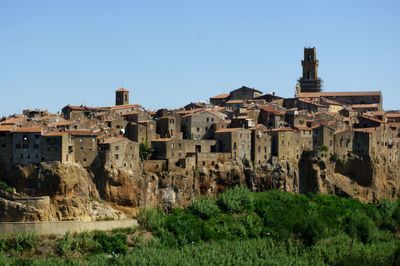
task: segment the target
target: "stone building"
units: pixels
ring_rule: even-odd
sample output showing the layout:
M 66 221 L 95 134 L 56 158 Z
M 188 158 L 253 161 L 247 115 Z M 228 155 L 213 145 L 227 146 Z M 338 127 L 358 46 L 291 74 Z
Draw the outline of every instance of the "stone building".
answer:
M 13 161 L 12 159 L 13 164 L 21 164 L 23 165 L 33 163 L 31 164 L 36 164 L 41 162 L 42 157 L 41 148 L 41 136 L 43 129 L 39 125 L 34 127 L 18 127 L 13 130 L 12 135 L 12 145 L 13 149 L 12 151 L 13 157 Z
M 182 123 L 181 127 L 182 127 L 183 138 L 186 139 L 200 140 L 201 139 L 209 139 L 213 138 L 215 130 L 222 126 L 225 121 L 226 115 L 219 112 L 203 111 L 205 112 L 199 112 L 186 115 L 182 117 Z
M 301 146 L 303 150 L 312 150 L 313 148 L 313 128 L 309 127 L 305 125 L 298 125 L 293 128 L 297 129 L 301 137 L 302 141 L 302 146 Z
M 13 150 L 12 131 L 14 127 L 15 126 L 7 125 L 0 125 L 0 164 L 4 164 L 7 168 L 8 167 L 12 164 L 13 158 Z
M 151 140 L 156 138 L 156 122 L 153 120 L 148 120 L 144 121 L 141 121 L 137 123 L 128 123 L 124 135 L 129 139 L 136 142 L 141 143 L 146 143 L 151 144 Z
M 229 95 L 229 100 L 251 100 L 256 98 L 262 96 L 262 92 L 256 89 L 247 87 L 246 86 L 242 86 L 241 88 L 231 91 Z
M 286 112 L 273 107 L 273 106 L 270 105 L 260 106 L 260 113 L 258 117 L 258 124 L 262 124 L 268 128 L 275 128 L 284 127 L 286 126 L 285 115 Z
M 229 99 L 229 94 L 225 93 L 224 93 L 211 97 L 210 98 L 210 104 L 217 106 L 224 106 L 225 102 Z
M 163 138 L 159 138 L 161 139 L 154 139 L 151 141 L 151 145 L 153 150 L 152 158 L 155 159 L 164 159 L 175 160 L 184 159 L 186 155 L 186 144 L 185 140 L 179 139 Z
M 217 141 L 217 146 L 216 150 L 219 152 L 230 153 L 232 159 L 240 161 L 246 159 L 250 161 L 251 159 L 251 131 L 247 129 L 239 128 L 223 128 L 215 131 L 215 138 Z
M 255 167 L 259 166 L 264 165 L 270 160 L 271 156 L 272 139 L 270 134 L 268 134 L 267 128 L 260 124 L 255 127 L 251 129 L 252 134 L 251 135 L 252 151 L 251 153 L 252 155 L 251 159 Z
M 156 118 L 156 133 L 162 138 L 173 138 L 180 139 L 182 138 L 181 133 L 181 116 L 175 112 L 159 112 L 160 116 Z
M 67 132 L 70 134 L 74 149 L 73 151 L 75 155 L 75 162 L 80 164 L 86 168 L 90 167 L 97 157 L 98 153 L 97 144 L 97 135 L 92 132 L 88 130 L 72 130 Z
M 99 143 L 99 156 L 106 167 L 120 169 L 130 170 L 135 171 L 139 171 L 140 167 L 139 148 L 139 144 L 128 139 L 123 137 L 111 137 L 105 139 Z
M 314 126 L 312 131 L 313 147 L 316 148 L 323 146 L 327 147 L 328 149 L 329 154 L 333 154 L 334 151 L 334 147 L 333 143 L 334 139 L 335 129 L 329 126 L 322 124 L 323 125 L 318 125 Z
M 41 161 L 46 162 L 51 162 L 55 161 L 63 163 L 71 162 L 75 162 L 75 157 L 73 144 L 72 140 L 70 136 L 67 132 L 48 132 L 43 134 L 41 140 L 41 145 L 42 153 L 41 151 L 42 156 Z
M 270 132 L 272 139 L 272 147 L 271 152 L 273 156 L 278 158 L 278 160 L 299 159 L 302 149 L 301 150 L 302 140 L 300 134 L 296 131 L 290 128 L 278 128 L 270 130 Z

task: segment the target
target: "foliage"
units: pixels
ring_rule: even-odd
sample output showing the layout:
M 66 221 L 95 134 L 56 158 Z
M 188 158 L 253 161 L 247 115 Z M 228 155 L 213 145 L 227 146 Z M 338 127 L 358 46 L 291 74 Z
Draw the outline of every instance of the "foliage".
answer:
M 111 232 L 95 232 L 66 235 L 62 238 L 55 238 L 56 253 L 60 257 L 50 256 L 46 259 L 35 258 L 29 260 L 17 255 L 15 259 L 0 255 L 0 265 L 174 265 L 296 265 L 400 265 L 400 241 L 398 236 L 400 210 L 399 201 L 383 201 L 377 204 L 364 204 L 357 200 L 328 195 L 309 194 L 305 195 L 273 191 L 254 193 L 245 188 L 237 187 L 222 193 L 215 199 L 201 198 L 196 200 L 187 209 L 177 208 L 166 214 L 158 209 L 141 209 L 138 218 L 140 227 L 137 231 L 129 230 L 119 230 Z M 8 237 L 0 239 L 0 248 L 2 252 L 26 252 L 26 257 L 31 256 L 39 242 L 34 237 L 21 236 L 12 238 Z M 145 241 L 144 235 L 150 233 L 150 240 Z
M 13 193 L 14 192 L 14 188 L 8 184 L 4 181 L 0 181 L 0 190 L 3 191 L 10 193 Z
M 254 207 L 254 203 L 252 193 L 247 188 L 238 186 L 234 188 L 229 190 L 228 190 L 220 195 L 217 200 L 217 203 L 223 211 L 231 213 L 238 213 L 246 211 L 251 211 Z
M 216 204 L 215 200 L 203 197 L 194 201 L 189 207 L 188 210 L 191 212 L 195 215 L 203 219 L 209 219 L 219 214 L 220 210 Z
M 330 160 L 334 162 L 338 162 L 339 161 L 339 157 L 337 153 L 333 153 L 330 158 Z
M 144 142 L 139 144 L 139 155 L 142 161 L 143 160 L 147 160 L 151 157 L 152 151 L 152 150 L 149 144 L 147 139 L 146 138 Z
M 326 152 L 324 153 L 328 152 L 329 149 L 328 148 L 326 145 L 321 145 L 319 149 L 321 152 Z

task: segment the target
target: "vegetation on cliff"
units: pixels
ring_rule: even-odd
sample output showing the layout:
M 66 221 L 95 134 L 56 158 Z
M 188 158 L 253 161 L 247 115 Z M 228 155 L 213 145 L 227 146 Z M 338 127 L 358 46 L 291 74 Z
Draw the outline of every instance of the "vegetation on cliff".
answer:
M 4 254 L 0 258 L 0 264 L 59 265 L 63 264 L 74 265 L 149 265 L 181 265 L 216 264 L 229 265 L 233 264 L 296 265 L 400 265 L 400 242 L 398 235 L 400 228 L 400 201 L 384 201 L 377 204 L 364 204 L 356 200 L 329 195 L 303 195 L 274 191 L 253 193 L 244 188 L 238 187 L 221 194 L 216 198 L 200 198 L 185 209 L 178 208 L 166 213 L 158 209 L 147 209 L 142 211 L 139 217 L 140 227 L 135 229 L 75 234 L 68 234 L 64 237 L 38 236 L 6 238 L 0 239 L 0 248 Z

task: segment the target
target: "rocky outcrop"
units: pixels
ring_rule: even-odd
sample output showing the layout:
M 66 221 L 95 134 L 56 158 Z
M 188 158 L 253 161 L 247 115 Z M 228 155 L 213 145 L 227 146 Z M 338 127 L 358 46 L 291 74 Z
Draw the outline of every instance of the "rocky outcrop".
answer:
M 204 195 L 213 196 L 230 187 L 237 185 L 245 185 L 254 191 L 261 191 L 275 189 L 299 193 L 328 193 L 357 198 L 365 202 L 371 202 L 385 198 L 394 199 L 399 197 L 399 176 L 400 168 L 398 162 L 387 164 L 384 157 L 375 156 L 367 158 L 351 154 L 339 161 L 337 158 L 330 158 L 322 152 L 304 152 L 298 160 L 294 158 L 282 161 L 274 160 L 268 164 L 255 169 L 249 161 L 218 163 L 211 168 L 201 167 L 194 170 L 189 170 L 178 167 L 170 171 L 158 172 L 133 172 L 97 165 L 90 170 L 85 169 L 77 164 L 43 163 L 37 166 L 19 167 L 1 178 L 15 186 L 21 197 L 31 197 L 49 196 L 49 207 L 29 204 L 0 196 L 0 221 L 75 220 L 118 219 L 127 216 L 135 216 L 141 207 L 160 207 L 167 210 L 177 206 L 187 206 L 197 197 Z
M 41 221 L 64 220 L 79 220 L 88 221 L 100 219 L 113 219 L 126 217 L 123 212 L 113 209 L 109 204 L 100 202 L 100 197 L 92 176 L 88 171 L 78 164 L 43 163 L 39 165 L 30 165 L 23 167 L 19 167 L 7 175 L 5 179 L 16 188 L 18 197 L 10 198 L 1 197 L 0 207 L 4 214 L 0 221 Z M 48 196 L 49 200 L 49 206 L 43 207 L 33 206 L 27 201 L 23 202 L 24 199 L 31 199 L 31 203 L 35 198 L 39 198 L 42 196 Z

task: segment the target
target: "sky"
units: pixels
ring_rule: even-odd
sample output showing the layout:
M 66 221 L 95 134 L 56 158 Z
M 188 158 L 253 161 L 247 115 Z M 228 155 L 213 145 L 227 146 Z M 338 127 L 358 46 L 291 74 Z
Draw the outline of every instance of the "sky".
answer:
M 349 91 L 382 90 L 385 109 L 400 109 L 400 1 L 341 0 L 329 1 L 287 0 L 277 1 L 233 0 L 169 1 L 79 0 L 57 1 L 34 0 L 0 0 L 0 116 L 19 113 L 28 108 L 42 108 L 56 113 L 66 105 L 110 106 L 114 104 L 115 90 L 122 86 L 130 90 L 130 102 L 140 104 L 148 109 L 175 108 L 244 86 L 243 85 L 286 97 L 293 97 L 296 83 L 301 74 L 301 62 L 304 47 L 316 47 L 319 61 L 319 76 L 323 79 L 325 91 Z

